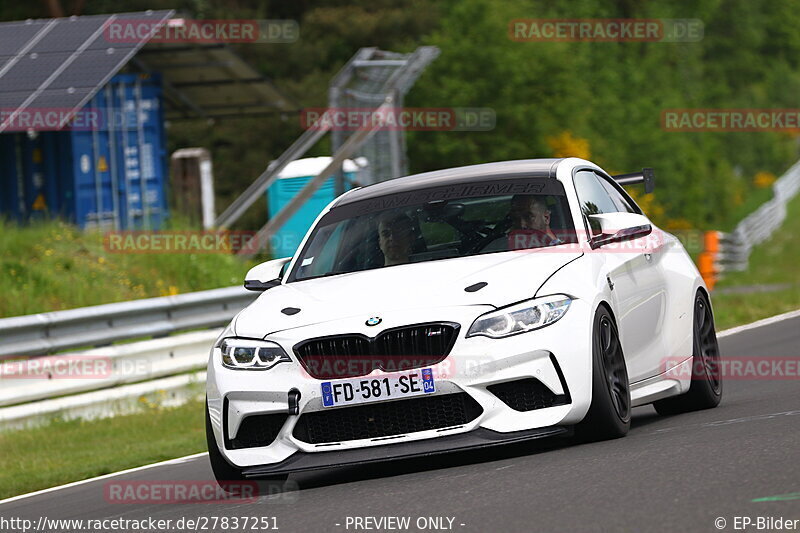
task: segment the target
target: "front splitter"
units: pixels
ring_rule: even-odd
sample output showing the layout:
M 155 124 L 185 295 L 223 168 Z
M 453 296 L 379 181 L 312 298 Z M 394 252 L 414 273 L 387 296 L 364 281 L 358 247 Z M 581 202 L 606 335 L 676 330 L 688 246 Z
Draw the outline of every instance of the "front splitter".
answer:
M 429 456 L 459 451 L 480 449 L 507 444 L 567 434 L 570 429 L 562 426 L 547 427 L 508 433 L 502 433 L 482 428 L 456 435 L 366 448 L 308 453 L 299 451 L 280 463 L 248 467 L 241 471 L 246 478 L 266 477 L 322 469 L 365 464 Z

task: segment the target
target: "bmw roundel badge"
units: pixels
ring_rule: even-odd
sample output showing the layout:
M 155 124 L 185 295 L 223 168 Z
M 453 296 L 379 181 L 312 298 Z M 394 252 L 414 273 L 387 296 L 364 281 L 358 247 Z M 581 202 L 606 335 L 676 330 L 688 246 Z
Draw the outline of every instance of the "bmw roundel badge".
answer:
M 379 317 L 371 317 L 364 323 L 368 326 L 375 326 L 381 323 L 382 319 Z

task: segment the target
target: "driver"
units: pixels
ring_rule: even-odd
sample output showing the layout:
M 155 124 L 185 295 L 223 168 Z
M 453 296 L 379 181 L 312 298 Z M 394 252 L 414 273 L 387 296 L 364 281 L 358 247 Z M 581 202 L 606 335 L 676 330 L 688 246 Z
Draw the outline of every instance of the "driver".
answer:
M 517 195 L 511 198 L 511 206 L 509 215 L 512 220 L 512 230 L 529 230 L 543 237 L 555 238 L 549 226 L 550 222 L 551 212 L 546 201 L 546 197 L 534 195 Z
M 508 218 L 511 223 L 507 234 L 492 241 L 483 251 L 515 250 L 542 247 L 561 243 L 550 228 L 551 211 L 546 200 L 546 196 L 536 195 L 516 195 L 511 198 Z
M 382 216 L 379 220 L 378 228 L 379 246 L 384 256 L 384 266 L 394 265 L 408 263 L 411 252 L 414 238 L 413 229 L 413 222 L 411 218 L 403 213 L 390 213 Z

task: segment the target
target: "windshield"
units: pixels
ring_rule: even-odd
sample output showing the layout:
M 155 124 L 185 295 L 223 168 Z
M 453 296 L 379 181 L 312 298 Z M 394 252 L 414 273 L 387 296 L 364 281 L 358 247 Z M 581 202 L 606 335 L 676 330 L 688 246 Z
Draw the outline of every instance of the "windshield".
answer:
M 449 193 L 434 190 L 398 194 L 334 208 L 320 220 L 301 253 L 288 282 L 399 265 L 514 250 L 538 248 L 577 241 L 562 184 L 549 178 L 545 187 L 530 186 L 541 180 L 517 182 L 518 187 L 482 185 L 448 189 Z M 492 189 L 499 191 L 532 190 L 544 191 L 548 194 L 479 194 Z M 463 193 L 453 195 L 454 189 Z

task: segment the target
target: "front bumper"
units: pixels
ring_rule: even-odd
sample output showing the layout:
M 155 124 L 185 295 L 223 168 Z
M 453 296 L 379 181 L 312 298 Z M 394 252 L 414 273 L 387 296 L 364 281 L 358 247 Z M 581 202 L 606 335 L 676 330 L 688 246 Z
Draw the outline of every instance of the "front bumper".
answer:
M 280 364 L 267 371 L 232 370 L 222 367 L 218 349 L 212 350 L 207 381 L 208 408 L 212 427 L 221 452 L 228 461 L 253 476 L 364 462 L 397 456 L 422 455 L 516 440 L 516 436 L 530 431 L 530 439 L 555 433 L 535 430 L 575 424 L 585 416 L 591 400 L 591 336 L 592 310 L 588 302 L 575 299 L 566 315 L 556 323 L 541 329 L 501 339 L 481 337 L 465 338 L 466 332 L 476 317 L 492 309 L 488 306 L 413 309 L 384 314 L 380 330 L 365 326 L 362 315 L 275 333 L 266 338 L 282 345 L 294 362 Z M 304 414 L 350 408 L 323 408 L 320 381 L 309 376 L 295 357 L 292 346 L 305 339 L 340 333 L 362 333 L 372 337 L 384 329 L 402 325 L 435 321 L 458 322 L 461 326 L 458 337 L 448 357 L 433 368 L 437 391 L 429 396 L 465 393 L 480 406 L 480 414 L 466 423 L 443 430 L 438 428 L 381 438 L 368 438 L 338 442 L 310 443 L 296 437 L 295 426 Z M 514 410 L 489 390 L 493 385 L 528 378 L 536 379 L 554 394 L 568 398 L 568 403 L 526 411 Z M 230 445 L 247 417 L 270 414 L 283 415 L 276 438 L 267 446 L 230 449 Z M 290 414 L 289 392 L 292 388 L 300 392 L 299 415 Z M 387 400 L 404 403 L 410 399 Z

